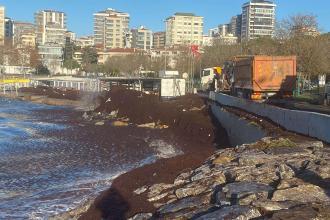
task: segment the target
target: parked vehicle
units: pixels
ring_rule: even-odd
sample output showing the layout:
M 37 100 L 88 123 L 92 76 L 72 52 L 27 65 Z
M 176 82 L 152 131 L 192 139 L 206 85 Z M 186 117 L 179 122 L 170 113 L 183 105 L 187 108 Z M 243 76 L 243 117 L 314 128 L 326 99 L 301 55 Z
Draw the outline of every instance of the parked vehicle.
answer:
M 222 75 L 222 68 L 220 67 L 213 67 L 209 68 L 203 69 L 201 78 L 201 82 L 202 90 L 206 91 L 207 90 L 216 90 L 218 81 L 217 79 Z

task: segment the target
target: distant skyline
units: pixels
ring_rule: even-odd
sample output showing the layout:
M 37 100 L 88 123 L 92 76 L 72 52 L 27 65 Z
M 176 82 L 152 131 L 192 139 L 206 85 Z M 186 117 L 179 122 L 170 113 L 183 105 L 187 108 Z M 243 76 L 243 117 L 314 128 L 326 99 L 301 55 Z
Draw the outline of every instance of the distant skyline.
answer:
M 191 12 L 204 17 L 204 33 L 220 24 L 228 23 L 231 17 L 241 13 L 241 7 L 243 3 L 248 2 L 247 0 L 166 0 L 164 1 L 150 0 L 82 0 L 17 0 L 0 0 L 0 5 L 6 7 L 6 16 L 16 20 L 23 21 L 34 22 L 34 13 L 39 10 L 48 9 L 62 11 L 66 13 L 68 30 L 75 32 L 78 36 L 93 35 L 93 13 L 109 8 L 129 13 L 131 18 L 130 23 L 130 28 L 135 28 L 142 25 L 154 31 L 162 31 L 165 29 L 164 20 L 176 12 Z M 319 26 L 322 32 L 330 32 L 330 15 L 329 11 L 330 5 L 330 1 L 326 0 L 317 0 L 312 2 L 311 0 L 275 0 L 274 3 L 277 4 L 277 10 L 276 17 L 278 21 L 289 16 L 301 13 L 306 14 L 312 14 L 318 16 Z

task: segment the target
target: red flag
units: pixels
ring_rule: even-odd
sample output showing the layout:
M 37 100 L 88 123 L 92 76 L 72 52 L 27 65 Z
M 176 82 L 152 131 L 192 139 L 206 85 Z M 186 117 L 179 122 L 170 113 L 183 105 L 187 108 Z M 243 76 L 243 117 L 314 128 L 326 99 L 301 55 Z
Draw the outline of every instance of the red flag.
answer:
M 191 53 L 194 55 L 192 56 L 198 57 L 202 54 L 199 52 L 199 46 L 197 45 L 191 45 L 191 49 L 190 47 Z

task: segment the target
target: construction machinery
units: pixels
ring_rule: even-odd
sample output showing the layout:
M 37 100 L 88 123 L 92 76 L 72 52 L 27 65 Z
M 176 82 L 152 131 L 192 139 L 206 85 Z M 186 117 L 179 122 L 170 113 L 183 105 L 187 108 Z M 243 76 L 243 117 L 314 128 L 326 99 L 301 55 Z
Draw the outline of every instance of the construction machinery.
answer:
M 225 62 L 221 72 L 218 76 L 214 73 L 213 88 L 210 90 L 228 92 L 232 95 L 244 98 L 257 100 L 264 99 L 274 96 L 283 97 L 292 96 L 294 90 L 296 86 L 296 56 L 238 56 L 226 62 Z M 209 82 L 211 78 L 209 75 Z M 203 77 L 202 79 L 202 85 L 203 83 Z

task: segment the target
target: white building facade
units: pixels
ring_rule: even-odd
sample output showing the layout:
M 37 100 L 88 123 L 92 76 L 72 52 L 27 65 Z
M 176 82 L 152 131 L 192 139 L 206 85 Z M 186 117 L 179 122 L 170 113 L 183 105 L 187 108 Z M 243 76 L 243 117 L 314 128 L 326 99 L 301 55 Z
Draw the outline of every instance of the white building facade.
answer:
M 166 46 L 171 47 L 169 46 L 182 45 L 203 45 L 203 30 L 204 24 L 203 22 L 204 18 L 191 13 L 177 13 L 172 16 L 166 19 Z
M 4 45 L 5 31 L 5 8 L 2 6 L 0 6 L 0 45 Z
M 145 50 L 149 50 L 152 49 L 153 45 L 153 35 L 152 31 L 142 26 L 137 29 L 133 29 L 131 30 L 132 36 L 132 48 L 136 48 Z
M 35 21 L 36 27 L 37 43 L 38 45 L 53 44 L 61 45 L 64 46 L 65 44 L 65 35 L 67 30 L 66 27 L 66 17 L 65 13 L 57 11 L 49 10 L 42 10 L 44 11 L 39 11 L 35 13 Z
M 251 39 L 255 39 L 259 37 L 273 37 L 275 29 L 275 11 L 276 5 L 272 1 L 264 0 L 252 0 L 242 5 L 242 20 L 241 37 L 242 41 L 250 40 Z
M 129 32 L 129 25 L 130 17 L 128 13 L 120 12 L 110 8 L 109 8 L 104 11 L 99 11 L 101 12 L 94 13 L 94 42 L 97 47 L 105 49 L 118 48 L 124 48 L 126 44 L 125 41 L 126 34 Z

